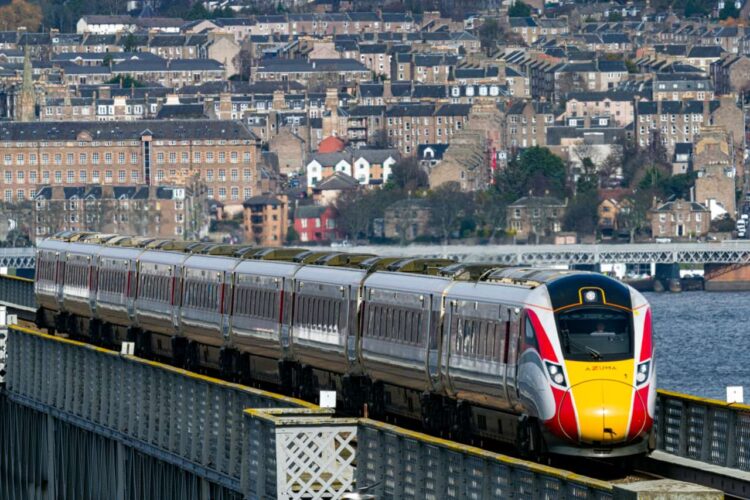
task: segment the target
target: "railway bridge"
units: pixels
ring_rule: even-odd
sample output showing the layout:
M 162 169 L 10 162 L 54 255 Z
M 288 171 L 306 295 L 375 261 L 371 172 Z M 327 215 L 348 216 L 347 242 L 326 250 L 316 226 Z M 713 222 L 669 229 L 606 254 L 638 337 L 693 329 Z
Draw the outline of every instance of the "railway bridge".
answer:
M 429 436 L 365 418 L 336 418 L 332 411 L 298 400 L 188 372 L 174 367 L 12 325 L 0 334 L 0 497 L 9 499 L 106 498 L 214 499 L 341 498 L 356 488 L 367 487 L 376 498 L 610 498 L 633 485 L 614 484 Z M 657 451 L 638 466 L 652 474 L 716 488 L 736 497 L 750 497 L 750 406 L 733 405 L 660 390 L 657 403 Z M 0 302 L 17 318 L 31 318 L 35 307 L 31 281 L 6 277 L 0 279 Z

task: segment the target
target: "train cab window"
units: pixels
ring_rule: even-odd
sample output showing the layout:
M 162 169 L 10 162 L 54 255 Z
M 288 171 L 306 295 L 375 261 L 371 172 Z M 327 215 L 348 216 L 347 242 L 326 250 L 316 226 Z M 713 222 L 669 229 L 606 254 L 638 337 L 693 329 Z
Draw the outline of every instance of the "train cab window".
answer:
M 632 358 L 632 331 L 630 314 L 624 311 L 606 308 L 584 308 L 565 312 L 558 314 L 557 322 L 565 359 L 593 361 L 612 361 Z
M 538 342 L 534 328 L 531 321 L 527 315 L 524 327 L 524 333 L 523 338 L 524 348 L 521 350 L 528 348 L 533 348 L 539 350 Z

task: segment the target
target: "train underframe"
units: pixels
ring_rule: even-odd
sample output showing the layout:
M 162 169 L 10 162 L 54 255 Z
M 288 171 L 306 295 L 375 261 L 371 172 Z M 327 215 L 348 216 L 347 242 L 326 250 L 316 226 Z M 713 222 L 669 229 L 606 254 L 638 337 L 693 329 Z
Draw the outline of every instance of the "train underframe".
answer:
M 425 392 L 375 381 L 364 375 L 336 373 L 320 369 L 291 360 L 280 360 L 254 355 L 229 346 L 201 344 L 179 335 L 168 335 L 69 314 L 40 309 L 37 313 L 36 325 L 51 332 L 66 332 L 71 338 L 118 350 L 122 342 L 134 342 L 136 356 L 160 360 L 184 369 L 215 374 L 224 379 L 249 385 L 271 387 L 285 394 L 317 403 L 320 390 L 335 390 L 339 395 L 340 411 L 346 415 L 365 416 L 379 420 L 394 417 L 419 423 L 424 432 L 457 441 L 481 444 L 485 442 L 502 443 L 511 446 L 525 458 L 537 459 L 549 453 L 548 442 L 554 453 L 612 458 L 647 452 L 648 445 L 645 441 L 618 448 L 585 449 L 561 442 L 544 431 L 543 427 L 536 418 L 479 406 L 431 392 Z

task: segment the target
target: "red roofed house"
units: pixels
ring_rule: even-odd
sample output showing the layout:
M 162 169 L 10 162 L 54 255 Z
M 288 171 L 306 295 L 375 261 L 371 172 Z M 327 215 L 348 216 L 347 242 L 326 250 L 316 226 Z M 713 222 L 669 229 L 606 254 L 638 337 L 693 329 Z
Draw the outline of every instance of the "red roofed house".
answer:
M 318 153 L 325 153 L 323 154 L 340 152 L 345 149 L 346 145 L 344 141 L 334 136 L 331 136 L 326 138 L 321 141 L 318 147 Z

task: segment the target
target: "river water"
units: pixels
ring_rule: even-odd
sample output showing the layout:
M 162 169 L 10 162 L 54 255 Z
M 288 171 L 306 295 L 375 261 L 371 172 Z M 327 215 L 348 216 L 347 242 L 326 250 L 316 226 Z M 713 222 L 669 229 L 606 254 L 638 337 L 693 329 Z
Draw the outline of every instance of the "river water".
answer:
M 652 306 L 654 334 L 656 343 L 657 373 L 657 384 L 659 388 L 673 390 L 700 396 L 726 400 L 726 385 L 744 386 L 745 404 L 750 401 L 750 292 L 702 292 L 664 293 L 645 293 Z

